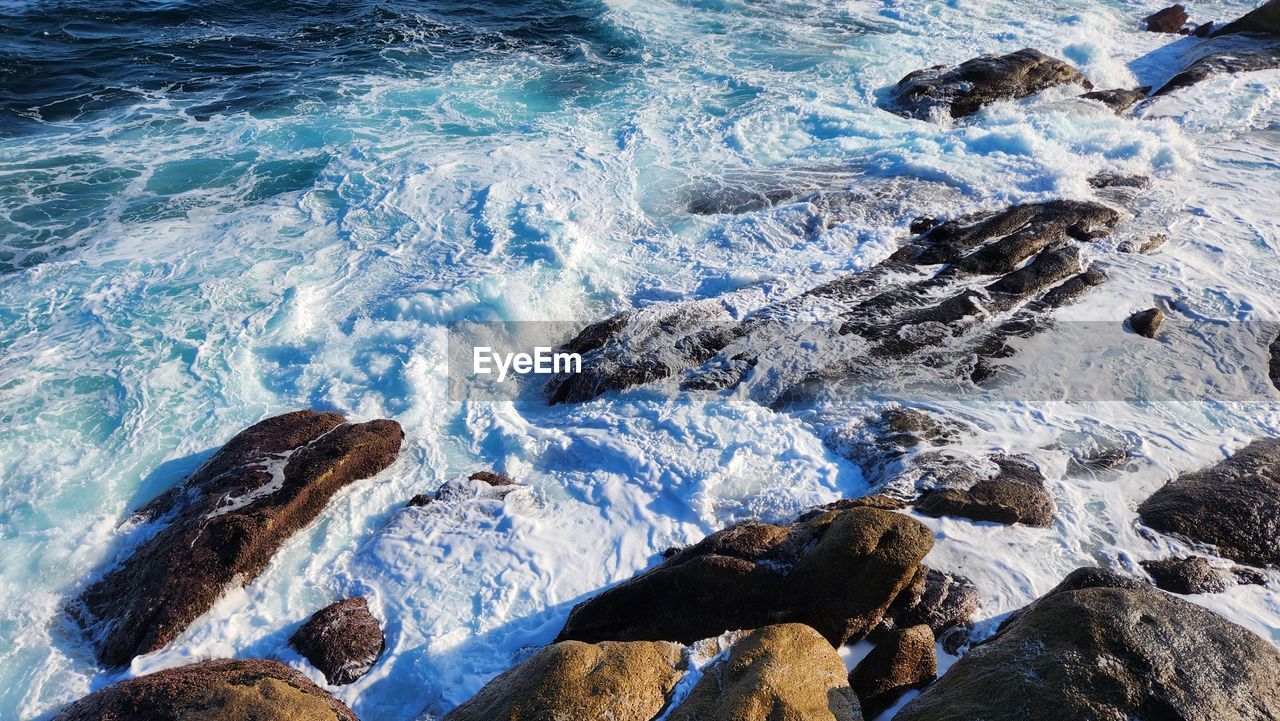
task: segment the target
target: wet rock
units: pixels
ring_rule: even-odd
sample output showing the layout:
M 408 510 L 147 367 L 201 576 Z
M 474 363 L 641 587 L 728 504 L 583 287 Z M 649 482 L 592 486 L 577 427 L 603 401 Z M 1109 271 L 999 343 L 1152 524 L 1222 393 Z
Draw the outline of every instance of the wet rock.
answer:
M 289 640 L 289 644 L 323 673 L 330 685 L 342 685 L 351 683 L 365 675 L 382 654 L 385 646 L 385 637 L 378 621 L 370 612 L 365 597 L 354 597 L 333 604 L 315 613 Z
M 802 624 L 779 624 L 752 631 L 734 643 L 726 659 L 706 669 L 687 697 L 670 716 L 671 721 L 769 721 L 789 719 L 811 721 L 861 721 L 857 699 L 846 681 L 844 665 L 833 647 L 814 630 Z
M 903 510 L 911 505 L 905 501 L 882 494 L 872 494 L 864 497 L 837 500 L 806 511 L 796 518 L 796 522 L 808 521 L 822 516 L 830 512 L 865 507 L 886 510 Z
M 996 101 L 1023 98 L 1055 86 L 1075 84 L 1091 90 L 1093 86 L 1079 71 L 1062 61 L 1030 48 L 1002 56 L 981 56 L 954 67 L 939 66 L 910 73 L 897 83 L 894 89 L 893 105 L 889 109 L 899 114 L 929 120 L 939 113 L 947 113 L 953 118 L 965 117 Z
M 1191 557 L 1141 561 L 1140 564 L 1152 577 L 1156 586 L 1164 590 L 1183 595 L 1222 592 L 1226 586 L 1224 578 L 1217 570 L 1211 567 L 1205 558 L 1196 556 Z
M 1150 177 L 1138 175 L 1127 176 L 1104 172 L 1091 177 L 1087 180 L 1091 186 L 1098 189 L 1120 187 L 1125 188 L 1144 189 L 1150 186 Z
M 1193 62 L 1153 94 L 1159 96 L 1196 84 L 1217 75 L 1259 71 L 1280 68 L 1280 43 L 1272 43 L 1254 48 L 1236 48 L 1208 53 Z
M 1240 585 L 1266 585 L 1267 581 L 1266 576 L 1261 572 L 1255 569 L 1240 567 L 1232 568 L 1232 574 Z
M 1127 326 L 1134 332 L 1146 338 L 1154 338 L 1164 320 L 1164 313 L 1157 307 L 1133 313 L 1126 321 Z
M 1280 334 L 1269 344 L 1269 353 L 1268 374 L 1273 386 L 1280 390 Z
M 1179 33 L 1189 21 L 1189 17 L 1184 6 L 1176 4 L 1170 7 L 1163 9 L 1144 18 L 1145 27 L 1147 31 L 1161 33 Z
M 982 480 L 968 489 L 948 488 L 936 489 L 925 494 L 916 504 L 916 510 L 926 515 L 937 517 L 947 516 L 1007 524 L 1019 523 L 1039 527 L 1047 527 L 1052 521 L 1054 505 L 1043 485 L 1043 480 L 1033 466 L 1017 459 L 1000 459 L 1001 471 L 996 477 Z
M 992 639 L 972 649 L 932 685 L 900 711 L 894 721 L 1025 721 L 1029 719 L 1209 719 L 1231 721 L 1280 718 L 1280 654 L 1271 644 L 1206 609 L 1160 591 L 1144 583 L 1092 568 L 1071 574 L 1063 583 L 1006 621 Z
M 918 216 L 910 222 L 909 231 L 912 235 L 918 235 L 926 232 L 939 225 L 942 221 L 932 216 Z
M 421 507 L 429 505 L 434 500 L 432 495 L 428 494 L 416 494 L 407 502 L 406 507 Z
M 1152 89 L 1149 85 L 1132 89 L 1125 89 L 1121 88 L 1089 92 L 1080 96 L 1081 98 L 1098 101 L 1106 105 L 1116 113 L 1121 114 L 1142 100 L 1146 98 Z
M 1070 476 L 1083 476 L 1094 475 L 1103 471 L 1115 470 L 1125 465 L 1129 457 L 1128 452 L 1122 448 L 1107 448 L 1092 453 L 1080 455 L 1073 455 L 1068 460 L 1067 471 Z
M 1270 0 L 1263 5 L 1213 33 L 1213 36 L 1242 33 L 1275 36 L 1280 35 L 1280 0 Z
M 937 669 L 934 632 L 926 625 L 916 625 L 893 631 L 872 650 L 849 675 L 849 684 L 861 702 L 862 715 L 873 719 L 890 706 L 906 691 L 924 687 L 937 677 Z
M 138 513 L 143 521 L 155 521 L 163 527 L 102 578 L 90 585 L 68 609 L 89 632 L 100 661 L 107 666 L 126 665 L 134 656 L 162 648 L 215 603 L 226 589 L 252 581 L 286 540 L 317 517 L 337 490 L 384 470 L 397 456 L 404 435 L 398 423 L 386 419 L 353 424 L 337 413 L 298 411 L 262 421 L 237 435 L 185 481 L 148 504 Z
M 1145 240 L 1140 242 L 1133 240 L 1129 240 L 1122 243 L 1118 246 L 1118 251 L 1126 253 L 1134 253 L 1149 254 L 1169 240 L 1167 234 L 1155 234 Z
M 689 643 L 735 629 L 754 628 L 785 622 L 805 623 L 819 631 L 833 646 L 864 637 L 879 621 L 886 609 L 915 575 L 919 562 L 933 545 L 932 533 L 923 524 L 904 515 L 872 508 L 856 508 L 832 512 L 787 526 L 747 522 L 713 534 L 632 579 L 612 587 L 574 607 L 557 640 L 666 640 Z
M 1211 35 L 1215 24 L 1211 21 L 1197 25 L 1191 32 L 1191 35 L 1201 38 L 1208 37 Z
M 980 598 L 973 582 L 962 576 L 946 573 L 922 566 L 913 580 L 895 600 L 872 634 L 872 639 L 877 641 L 895 630 L 923 624 L 929 627 L 934 634 L 940 638 L 949 630 L 967 622 L 980 609 Z
M 1280 439 L 1269 438 L 1255 441 L 1232 457 L 1212 467 L 1183 475 L 1166 485 L 1141 504 L 1138 510 L 1142 522 L 1151 528 L 1216 546 L 1218 554 L 1239 562 L 1254 565 L 1280 567 Z
M 348 708 L 295 670 L 275 661 L 257 659 L 209 661 L 165 670 L 110 685 L 66 707 L 55 717 L 55 721 L 185 721 L 196 719 L 211 721 L 248 721 L 256 719 L 288 719 L 292 721 L 359 721 Z
M 595 644 L 567 641 L 547 646 L 527 660 L 493 679 L 473 697 L 445 715 L 443 721 L 539 721 L 555 719 L 609 719 L 613 721 L 649 721 L 658 715 L 681 676 L 681 647 L 673 643 L 640 641 L 626 643 L 608 642 Z
M 479 481 L 494 487 L 501 487 L 517 485 L 516 481 L 507 475 L 486 471 L 478 471 L 470 475 L 468 479 L 474 481 Z

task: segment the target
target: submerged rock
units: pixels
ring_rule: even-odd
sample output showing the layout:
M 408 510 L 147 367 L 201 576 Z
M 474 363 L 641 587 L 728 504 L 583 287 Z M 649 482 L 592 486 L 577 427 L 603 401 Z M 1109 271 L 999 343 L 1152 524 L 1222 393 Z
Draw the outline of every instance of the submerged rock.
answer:
M 1214 32 L 1213 36 L 1241 33 L 1280 36 L 1280 0 L 1269 0 L 1265 4 Z
M 857 666 L 849 675 L 849 684 L 861 702 L 861 708 L 865 717 L 874 718 L 891 705 L 905 692 L 928 685 L 937 677 L 937 669 L 934 632 L 924 624 L 895 630 L 879 643 Z
M 1133 313 L 1126 321 L 1129 328 L 1137 334 L 1147 338 L 1154 338 L 1164 320 L 1164 313 L 1157 307 Z
M 317 517 L 335 493 L 346 485 L 380 472 L 396 458 L 404 435 L 398 423 L 386 419 L 352 425 L 339 413 L 300 411 L 264 420 L 237 435 L 186 480 L 139 511 L 142 520 L 163 523 L 163 527 L 80 595 L 69 610 L 91 634 L 100 662 L 108 666 L 126 665 L 134 656 L 160 649 L 212 606 L 226 589 L 252 581 L 286 540 Z
M 937 113 L 947 113 L 953 118 L 965 117 L 996 101 L 1022 98 L 1055 86 L 1075 84 L 1091 90 L 1093 86 L 1077 69 L 1062 61 L 1030 48 L 1002 56 L 988 55 L 973 59 L 954 67 L 939 66 L 910 73 L 896 84 L 891 111 L 922 119 L 931 119 Z
M 1210 566 L 1205 558 L 1196 556 L 1191 557 L 1141 561 L 1140 564 L 1152 577 L 1156 586 L 1164 590 L 1183 595 L 1222 592 L 1227 587 L 1222 574 Z
M 932 533 L 923 524 L 904 515 L 871 507 L 829 512 L 788 526 L 747 522 L 713 534 L 632 579 L 612 587 L 574 607 L 557 640 L 666 640 L 689 643 L 728 631 L 786 622 L 804 623 L 818 630 L 833 646 L 862 638 L 877 624 L 887 608 L 913 578 L 921 560 L 933 545 Z
M 1145 29 L 1150 32 L 1163 33 L 1179 33 L 1189 21 L 1189 17 L 1184 6 L 1179 3 L 1149 15 L 1144 19 Z
M 927 493 L 914 505 L 919 512 L 934 517 L 951 516 L 1007 524 L 1017 523 L 1044 528 L 1052 521 L 1054 506 L 1051 498 L 1043 485 L 1043 478 L 1035 467 L 1026 462 L 1010 458 L 1001 458 L 996 460 L 1002 469 L 996 477 L 982 480 L 968 489 L 940 488 Z
M 378 659 L 385 647 L 385 637 L 378 621 L 370 612 L 365 597 L 354 597 L 333 604 L 315 613 L 289 640 L 289 644 L 324 674 L 330 685 L 342 685 L 351 683 L 365 675 Z
M 300 673 L 276 661 L 249 659 L 210 661 L 169 669 L 110 685 L 66 707 L 55 717 L 56 721 L 238 721 L 276 719 L 295 721 L 358 721 L 355 715 L 340 701 L 331 696 Z
M 1063 583 L 1006 621 L 993 638 L 971 650 L 895 717 L 895 721 L 1001 721 L 1103 719 L 1213 719 L 1217 721 L 1241 721 L 1280 718 L 1280 654 L 1269 642 L 1201 607 L 1169 595 L 1141 582 L 1094 569 L 1083 569 L 1068 576 Z
M 1141 522 L 1154 529 L 1179 535 L 1197 542 L 1215 545 L 1220 555 L 1245 564 L 1280 567 L 1280 439 L 1270 438 L 1255 441 L 1232 457 L 1212 467 L 1182 475 L 1159 490 L 1138 507 Z
M 1122 243 L 1118 246 L 1118 251 L 1126 253 L 1136 253 L 1147 254 L 1152 252 L 1164 244 L 1168 239 L 1167 234 L 1155 234 L 1140 242 L 1135 240 L 1129 240 Z
M 1147 97 L 1152 88 L 1148 85 L 1132 89 L 1124 89 L 1120 88 L 1096 91 L 1083 94 L 1081 98 L 1098 101 L 1106 105 L 1117 114 L 1124 112 Z

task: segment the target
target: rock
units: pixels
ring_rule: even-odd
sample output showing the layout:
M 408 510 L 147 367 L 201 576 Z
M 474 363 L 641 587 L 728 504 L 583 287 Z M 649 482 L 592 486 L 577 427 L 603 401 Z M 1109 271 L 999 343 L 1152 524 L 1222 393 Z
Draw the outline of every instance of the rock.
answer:
M 1054 505 L 1043 485 L 1043 479 L 1031 464 L 1011 458 L 1000 458 L 996 461 L 1001 465 L 1001 472 L 996 477 L 982 480 L 966 490 L 955 488 L 941 488 L 926 493 L 915 505 L 917 511 L 933 517 L 951 516 L 1007 524 L 1019 523 L 1039 527 L 1047 527 L 1052 520 Z
M 1268 352 L 1269 350 L 1268 374 L 1270 381 L 1275 388 L 1280 389 L 1280 335 L 1277 335 L 1269 345 Z
M 681 676 L 681 647 L 674 643 L 637 641 L 626 643 L 608 642 L 597 644 L 566 641 L 545 647 L 529 659 L 493 679 L 473 697 L 445 715 L 443 721 L 540 721 L 558 719 L 609 719 L 613 721 L 649 721 L 658 715 Z
M 1144 560 L 1139 563 L 1152 577 L 1156 586 L 1164 590 L 1179 594 L 1219 593 L 1226 589 L 1225 580 L 1219 572 L 1211 567 L 1205 558 L 1196 556 L 1184 558 L 1174 558 L 1159 560 Z
M 956 67 L 939 66 L 910 73 L 896 84 L 893 94 L 893 104 L 889 109 L 896 113 L 921 119 L 930 119 L 938 113 L 947 113 L 953 118 L 965 117 L 996 101 L 1023 98 L 1055 86 L 1075 84 L 1091 90 L 1093 86 L 1078 70 L 1064 62 L 1029 48 L 1002 56 L 987 55 L 970 60 Z
M 416 494 L 407 502 L 406 507 L 421 507 L 429 505 L 433 500 L 433 496 L 429 494 Z
M 1249 72 L 1280 68 L 1280 43 L 1273 43 L 1255 48 L 1236 48 L 1208 53 L 1193 62 L 1181 72 L 1177 74 L 1152 95 L 1161 96 L 1182 88 L 1188 87 L 1215 75 Z
M 1150 186 L 1150 177 L 1140 175 L 1126 176 L 1105 172 L 1092 176 L 1087 180 L 1092 187 L 1099 189 L 1119 187 L 1123 188 L 1144 189 Z
M 355 715 L 343 704 L 296 671 L 276 661 L 249 659 L 210 661 L 164 670 L 107 686 L 65 708 L 55 717 L 56 721 L 244 721 L 275 719 L 294 721 L 358 721 Z
M 1125 89 L 1121 88 L 1095 91 L 1083 94 L 1079 97 L 1086 99 L 1098 101 L 1104 104 L 1117 114 L 1121 114 L 1147 97 L 1152 88 L 1148 85 L 1132 89 Z
M 937 669 L 934 632 L 924 624 L 895 630 L 868 654 L 849 675 L 849 684 L 861 702 L 862 714 L 868 718 L 874 718 L 890 706 L 906 691 L 926 686 L 937 677 Z
M 1214 23 L 1211 21 L 1196 26 L 1192 31 L 1191 34 L 1196 37 L 1202 38 L 1210 36 L 1214 27 Z
M 1188 22 L 1189 17 L 1184 6 L 1180 4 L 1176 4 L 1170 7 L 1166 8 L 1144 18 L 1145 27 L 1147 31 L 1161 33 L 1179 33 Z
M 1268 642 L 1201 607 L 1162 592 L 1138 580 L 1121 578 L 1109 585 L 1116 575 L 1094 569 L 1074 572 L 1063 583 L 1007 620 L 992 639 L 974 648 L 895 716 L 895 721 L 1001 721 L 1103 719 L 1213 719 L 1217 721 L 1241 721 L 1280 718 L 1280 653 Z
M 1130 240 L 1125 241 L 1118 246 L 1118 251 L 1126 253 L 1139 253 L 1146 254 L 1150 253 L 1164 244 L 1168 239 L 1167 234 L 1156 234 L 1141 242 Z
M 365 675 L 382 654 L 385 646 L 385 637 L 378 621 L 370 612 L 365 597 L 354 597 L 330 605 L 314 614 L 289 640 L 289 644 L 323 673 L 330 685 L 342 685 L 351 683 Z
M 1164 320 L 1164 314 L 1158 307 L 1133 313 L 1126 321 L 1129 328 L 1137 334 L 1147 338 L 1154 338 Z
M 761 627 L 775 623 L 800 622 L 817 629 L 833 646 L 862 638 L 876 625 L 887 608 L 915 574 L 920 561 L 933 545 L 932 533 L 923 524 L 904 515 L 873 508 L 854 508 L 825 514 L 786 526 L 747 522 L 713 534 L 636 577 L 612 587 L 574 607 L 557 640 L 666 640 L 689 643 L 731 630 Z
M 1212 467 L 1183 475 L 1163 487 L 1139 506 L 1138 511 L 1142 522 L 1151 528 L 1215 546 L 1219 555 L 1250 565 L 1280 567 L 1280 439 L 1270 438 L 1255 441 L 1232 457 Z
M 688 696 L 668 718 L 674 721 L 862 721 L 857 699 L 846 681 L 844 665 L 835 650 L 814 630 L 802 624 L 779 624 L 752 631 L 734 643 L 726 659 L 706 669 Z
M 493 487 L 500 487 L 518 485 L 516 481 L 510 477 L 504 474 L 500 474 L 487 471 L 479 471 L 470 475 L 468 479 L 474 481 L 479 481 L 487 484 Z
M 909 227 L 909 232 L 913 235 L 918 235 L 926 232 L 943 222 L 932 216 L 925 215 L 919 216 L 913 219 Z
M 100 662 L 107 666 L 127 665 L 134 656 L 162 648 L 215 603 L 226 589 L 252 581 L 286 540 L 317 517 L 337 490 L 382 471 L 396 458 L 404 435 L 398 423 L 386 419 L 352 425 L 341 414 L 300 411 L 264 420 L 237 435 L 185 481 L 140 509 L 139 520 L 158 522 L 162 527 L 101 579 L 91 584 L 68 609 L 90 634 Z
M 910 506 L 907 502 L 882 494 L 872 494 L 864 497 L 848 499 L 841 499 L 806 511 L 796 518 L 796 522 L 808 521 L 822 516 L 829 512 L 864 507 L 886 510 L 901 510 Z
M 972 581 L 964 577 L 922 566 L 913 581 L 895 600 L 873 633 L 871 638 L 877 641 L 895 630 L 923 624 L 929 627 L 935 636 L 941 638 L 947 631 L 968 621 L 980 609 L 980 598 Z
M 1240 33 L 1257 34 L 1275 36 L 1280 35 L 1280 0 L 1270 0 L 1263 5 L 1211 34 L 1215 36 Z
M 1240 585 L 1266 585 L 1267 580 L 1265 575 L 1261 572 L 1255 569 L 1240 567 L 1236 567 L 1232 569 L 1232 574 Z

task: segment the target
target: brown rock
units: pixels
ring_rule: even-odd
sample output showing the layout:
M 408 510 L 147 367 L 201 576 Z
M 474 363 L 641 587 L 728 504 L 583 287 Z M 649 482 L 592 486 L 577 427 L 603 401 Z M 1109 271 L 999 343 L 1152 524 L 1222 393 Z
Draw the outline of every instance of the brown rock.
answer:
M 1089 92 L 1080 96 L 1081 98 L 1099 101 L 1106 105 L 1119 115 L 1147 97 L 1152 88 L 1148 85 L 1134 89 L 1125 89 L 1121 88 Z
M 1168 239 L 1167 234 L 1156 234 L 1139 243 L 1133 240 L 1125 241 L 1119 245 L 1118 250 L 1125 253 L 1140 253 L 1145 254 L 1150 253 L 1164 244 Z
M 1180 4 L 1176 4 L 1146 17 L 1144 21 L 1147 31 L 1161 33 L 1177 33 L 1181 31 L 1189 20 L 1185 7 Z
M 1164 314 L 1158 307 L 1137 312 L 1130 316 L 1126 322 L 1130 329 L 1137 334 L 1147 338 L 1154 338 L 1164 320 Z
M 1190 557 L 1140 561 L 1140 565 L 1153 577 L 1156 586 L 1164 590 L 1184 595 L 1206 593 L 1218 593 L 1224 591 L 1226 586 L 1223 575 L 1211 567 L 1205 558 L 1197 556 Z
M 1077 69 L 1062 61 L 1030 48 L 1002 56 L 987 55 L 970 60 L 956 67 L 940 66 L 910 73 L 896 84 L 892 112 L 927 120 L 937 112 L 947 112 L 953 119 L 971 115 L 992 102 L 1026 97 L 1054 86 L 1076 84 L 1092 90 L 1092 85 Z
M 894 602 L 888 610 L 872 636 L 873 640 L 879 640 L 892 631 L 921 624 L 927 625 L 936 637 L 942 638 L 947 631 L 968 621 L 980 609 L 980 598 L 972 581 L 962 576 L 943 572 L 921 566 L 916 577 Z
M 922 687 L 932 682 L 937 677 L 937 670 L 934 633 L 927 625 L 922 624 L 893 631 L 868 654 L 849 675 L 849 684 L 860 700 L 863 715 L 868 718 L 874 718 L 890 706 L 906 691 Z
M 385 637 L 377 619 L 371 614 L 365 597 L 354 597 L 333 604 L 315 613 L 289 640 L 290 645 L 323 672 L 330 685 L 342 685 L 351 683 L 365 675 L 378 659 L 385 647 Z
M 1001 466 L 1001 473 L 993 478 L 981 480 L 969 489 L 946 488 L 929 491 L 916 504 L 916 511 L 935 517 L 949 516 L 1007 524 L 1019 523 L 1039 527 L 1046 527 L 1051 523 L 1054 507 L 1051 498 L 1043 486 L 1043 480 L 1036 469 L 1026 462 L 1010 458 L 997 459 Z
M 1270 0 L 1266 3 L 1235 21 L 1212 33 L 1215 36 L 1238 33 L 1245 33 L 1274 36 L 1280 35 L 1280 0 Z

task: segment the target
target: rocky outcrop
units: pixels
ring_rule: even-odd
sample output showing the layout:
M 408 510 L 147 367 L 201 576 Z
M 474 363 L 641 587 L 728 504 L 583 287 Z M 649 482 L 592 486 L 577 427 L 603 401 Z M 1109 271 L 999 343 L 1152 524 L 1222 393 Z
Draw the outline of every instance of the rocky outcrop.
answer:
M 1125 89 L 1121 88 L 1095 91 L 1083 94 L 1079 97 L 1086 99 L 1098 101 L 1106 105 L 1116 113 L 1121 114 L 1147 97 L 1152 88 L 1148 85 L 1133 89 Z
M 1126 325 L 1135 333 L 1147 338 L 1154 338 L 1159 330 L 1164 320 L 1164 313 L 1158 308 L 1151 308 L 1133 313 L 1126 321 Z
M 1052 87 L 1075 84 L 1091 90 L 1093 86 L 1077 69 L 1062 61 L 1030 48 L 1002 56 L 988 55 L 973 59 L 954 67 L 940 66 L 913 72 L 901 79 L 893 89 L 892 105 L 887 108 L 899 114 L 922 119 L 931 119 L 941 114 L 956 118 L 968 116 L 996 101 L 1023 98 Z
M 1043 478 L 1034 466 L 1019 459 L 1000 457 L 995 460 L 1000 467 L 1000 473 L 992 478 L 984 479 L 968 488 L 940 488 L 927 492 L 915 504 L 916 510 L 932 517 L 962 517 L 978 521 L 1046 527 L 1051 523 L 1054 509 L 1052 500 L 1043 484 Z
M 1133 240 L 1129 240 L 1125 241 L 1118 246 L 1118 251 L 1126 253 L 1136 253 L 1147 254 L 1152 252 L 1164 244 L 1168 239 L 1167 234 L 1155 234 L 1141 241 Z
M 877 645 L 857 666 L 849 675 L 849 684 L 861 702 L 861 708 L 865 717 L 874 718 L 891 705 L 905 692 L 928 685 L 937 677 L 937 669 L 934 632 L 924 624 L 895 630 Z
M 1225 590 L 1226 584 L 1222 574 L 1210 566 L 1206 558 L 1195 556 L 1190 557 L 1140 561 L 1140 564 L 1152 577 L 1156 586 L 1167 591 L 1184 595 L 1206 593 L 1218 593 Z
M 342 685 L 351 683 L 365 675 L 382 654 L 385 646 L 385 636 L 378 621 L 370 612 L 365 597 L 355 597 L 332 604 L 317 612 L 290 637 L 289 644 L 324 674 L 330 685 Z
M 268 719 L 288 719 L 292 721 L 359 721 L 348 708 L 295 670 L 275 661 L 251 659 L 210 661 L 169 669 L 110 685 L 66 707 L 55 717 L 55 721 L 254 721 Z
M 408 507 L 425 507 L 436 501 L 462 500 L 479 497 L 492 498 L 501 498 L 525 486 L 505 474 L 500 474 L 487 471 L 478 471 L 463 479 L 447 480 L 432 494 L 423 493 L 414 495 L 406 505 Z
M 1259 71 L 1280 68 L 1280 42 L 1273 41 L 1253 48 L 1242 48 L 1236 47 L 1210 52 L 1200 57 L 1168 81 L 1152 95 L 1161 96 L 1198 83 L 1217 75 Z
M 398 423 L 388 420 L 352 424 L 340 414 L 300 411 L 262 421 L 237 435 L 189 478 L 139 510 L 139 521 L 158 523 L 162 527 L 101 579 L 91 584 L 68 609 L 91 634 L 100 662 L 111 667 L 127 664 L 134 656 L 162 648 L 212 605 L 230 586 L 246 584 L 258 575 L 284 541 L 317 517 L 340 488 L 381 471 L 395 459 L 404 436 Z
M 1280 567 L 1280 439 L 1269 438 L 1255 441 L 1232 457 L 1212 467 L 1184 475 L 1164 486 L 1139 506 L 1139 514 L 1143 523 L 1157 530 L 1176 534 L 1194 541 L 1214 545 L 1220 555 L 1247 564 Z
M 527 660 L 493 679 L 473 697 L 446 715 L 442 721 L 540 721 L 554 719 L 609 719 L 613 721 L 650 721 L 663 709 L 671 692 L 681 677 L 681 646 L 672 643 L 643 641 L 624 643 L 608 642 L 596 644 L 567 641 L 548 646 Z
M 1228 24 L 1214 32 L 1214 36 L 1242 33 L 1272 36 L 1280 36 L 1280 0 L 1269 0 L 1266 3 L 1235 21 Z
M 1163 33 L 1179 33 L 1188 23 L 1189 17 L 1184 6 L 1179 3 L 1149 15 L 1144 19 L 1145 29 L 1150 32 Z
M 921 566 L 916 576 L 893 603 L 872 633 L 872 639 L 878 641 L 894 631 L 918 625 L 928 626 L 937 638 L 942 638 L 948 631 L 967 622 L 980 609 L 980 599 L 973 582 L 964 577 Z
M 687 697 L 669 717 L 671 721 L 861 721 L 857 699 L 846 681 L 844 665 L 835 651 L 816 631 L 802 624 L 779 624 L 752 631 L 734 643 L 726 659 L 707 668 Z
M 1280 718 L 1280 654 L 1271 644 L 1205 609 L 1162 592 L 1142 582 L 1093 569 L 1085 569 L 1069 575 L 1062 584 L 1006 621 L 992 639 L 972 649 L 895 717 L 895 721 L 1024 721 L 1028 719 L 1207 719 L 1241 721 Z
M 787 622 L 804 623 L 818 630 L 833 646 L 864 637 L 880 620 L 885 611 L 916 574 L 920 561 L 933 545 L 932 533 L 923 524 L 902 514 L 866 507 L 831 512 L 787 526 L 749 522 L 718 532 L 678 552 L 654 568 L 575 606 L 557 640 L 666 640 L 688 643 L 734 630 Z

